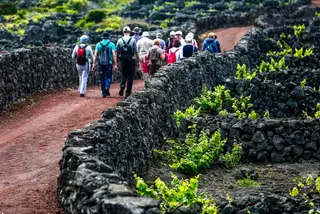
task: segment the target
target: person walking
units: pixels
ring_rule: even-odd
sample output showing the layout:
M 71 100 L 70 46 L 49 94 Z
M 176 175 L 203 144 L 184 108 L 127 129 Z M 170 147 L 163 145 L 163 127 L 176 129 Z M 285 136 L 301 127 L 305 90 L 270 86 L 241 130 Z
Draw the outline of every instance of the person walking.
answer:
M 122 75 L 119 94 L 121 96 L 123 96 L 125 88 L 126 88 L 126 92 L 125 96 L 127 97 L 131 95 L 133 82 L 135 71 L 136 66 L 138 66 L 139 58 L 136 41 L 131 37 L 130 36 L 131 29 L 127 26 L 126 25 L 123 29 L 123 32 L 124 36 L 118 40 L 117 44 L 116 45 L 116 51 L 118 62 L 120 62 L 120 67 Z
M 176 38 L 176 33 L 173 31 L 171 31 L 169 37 L 166 42 L 166 53 L 169 53 L 169 48 L 170 50 L 173 46 L 173 43 Z
M 198 46 L 197 42 L 194 38 L 194 33 L 190 32 L 189 32 L 186 37 L 187 39 L 187 37 L 191 37 L 192 39 L 191 43 L 195 48 L 195 52 L 199 51 L 198 50 Z
M 182 47 L 183 46 L 186 44 L 184 39 L 182 37 L 182 32 L 181 31 L 178 31 L 176 32 L 177 40 L 181 41 L 180 42 Z
M 215 33 L 211 32 L 208 34 L 208 38 L 206 38 L 202 47 L 202 52 L 204 52 L 206 50 L 210 52 L 211 53 L 219 53 L 221 52 L 220 48 L 220 44 L 218 40 L 217 39 L 217 35 Z
M 166 43 L 163 39 L 162 40 L 163 36 L 161 33 L 157 33 L 156 35 L 156 39 L 152 41 L 155 42 L 157 39 L 160 43 L 160 47 L 164 52 L 166 49 Z
M 174 46 L 170 49 L 169 50 L 168 60 L 168 64 L 174 63 L 180 60 L 181 56 L 181 44 L 179 40 L 174 40 L 173 45 Z
M 143 32 L 141 37 L 142 37 L 137 43 L 137 44 L 139 59 L 142 71 L 143 71 L 144 76 L 145 78 L 148 74 L 149 66 L 148 67 L 147 53 L 150 47 L 151 48 L 153 46 L 153 42 L 150 38 L 149 40 L 150 35 L 149 32 L 145 32 L 147 31 Z
M 165 59 L 165 55 L 163 50 L 161 49 L 161 45 L 159 40 L 156 40 L 153 42 L 154 44 L 148 51 L 147 55 L 149 63 L 149 76 L 152 77 L 153 77 L 155 73 L 159 70 L 162 65 L 162 61 Z
M 101 89 L 103 98 L 107 97 L 105 96 L 110 96 L 110 88 L 112 80 L 112 76 L 113 70 L 117 70 L 117 60 L 115 50 L 115 44 L 112 42 L 108 40 L 109 36 L 108 32 L 104 32 L 102 36 L 102 41 L 98 43 L 97 43 L 93 60 L 93 70 L 96 70 L 97 66 L 98 68 L 98 73 L 99 71 Z
M 179 57 L 184 58 L 190 57 L 192 56 L 195 51 L 196 53 L 196 48 L 193 46 L 192 41 L 192 37 L 186 37 L 185 39 L 186 43 L 187 44 L 182 47 L 181 56 Z
M 141 32 L 141 31 L 139 27 L 135 27 L 133 30 L 134 36 L 133 37 L 137 43 L 141 38 L 140 34 Z
M 87 44 L 90 38 L 86 35 L 84 35 L 80 37 L 80 44 L 76 45 L 73 50 L 72 54 L 72 58 L 76 59 L 76 68 L 78 72 L 79 78 L 79 86 L 78 90 L 80 93 L 80 97 L 85 97 L 86 90 L 87 86 L 87 82 L 90 70 L 90 61 L 93 57 L 93 52 L 91 46 Z

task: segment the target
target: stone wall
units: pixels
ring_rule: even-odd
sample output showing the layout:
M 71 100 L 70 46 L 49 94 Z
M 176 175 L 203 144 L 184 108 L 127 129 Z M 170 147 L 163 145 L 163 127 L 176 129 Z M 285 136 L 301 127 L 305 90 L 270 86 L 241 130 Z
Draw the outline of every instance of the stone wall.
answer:
M 90 174 L 96 174 L 101 162 L 113 168 L 115 173 L 119 174 L 130 181 L 133 173 L 143 173 L 152 165 L 152 148 L 161 147 L 164 137 L 171 135 L 177 130 L 171 114 L 177 109 L 189 106 L 192 102 L 193 98 L 199 96 L 204 84 L 209 87 L 213 87 L 221 82 L 226 78 L 234 74 L 237 63 L 249 64 L 249 55 L 241 54 L 234 52 L 227 53 L 213 56 L 207 53 L 186 59 L 176 64 L 164 67 L 151 81 L 147 81 L 144 89 L 134 94 L 127 99 L 119 103 L 116 108 L 106 110 L 102 115 L 102 119 L 70 133 L 65 143 L 61 165 L 61 176 L 59 182 L 59 192 L 60 202 L 66 213 L 77 212 L 88 209 L 102 209 L 104 203 L 99 198 L 109 198 L 111 193 L 107 189 L 98 198 L 91 193 L 100 192 L 102 185 L 91 187 L 97 181 Z M 240 45 L 239 50 L 250 50 L 250 54 L 257 54 L 257 46 L 254 34 L 250 40 L 243 40 Z M 94 159 L 88 167 L 93 171 L 82 177 L 83 166 L 87 165 L 87 160 Z M 117 212 L 121 214 L 123 204 L 118 201 Z M 103 179 L 102 183 L 108 186 L 109 182 Z M 132 204 L 132 211 L 126 213 L 133 213 L 136 208 Z M 89 201 L 95 201 L 94 203 L 88 204 Z
M 9 104 L 18 101 L 19 99 L 36 92 L 47 90 L 59 89 L 77 86 L 78 82 L 78 73 L 75 67 L 75 60 L 71 58 L 72 49 L 68 48 L 46 47 L 37 47 L 39 48 L 25 49 L 20 49 L 1 55 L 0 53 L 0 110 Z M 99 76 L 98 72 L 91 72 L 89 75 L 88 84 L 91 85 L 95 84 L 95 85 L 99 84 Z M 120 80 L 121 76 L 120 70 L 113 73 L 113 81 L 116 82 Z M 142 74 L 137 72 L 135 79 L 140 79 Z

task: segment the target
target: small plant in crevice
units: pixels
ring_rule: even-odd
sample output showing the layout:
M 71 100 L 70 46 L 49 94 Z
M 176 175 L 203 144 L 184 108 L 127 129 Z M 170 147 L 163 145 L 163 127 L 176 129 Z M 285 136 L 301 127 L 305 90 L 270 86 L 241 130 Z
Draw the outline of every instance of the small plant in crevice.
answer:
M 256 76 L 256 72 L 251 73 L 249 69 L 247 69 L 246 64 L 240 65 L 241 64 L 237 64 L 236 79 L 240 80 L 245 79 L 249 79 L 250 81 Z
M 236 184 L 237 184 L 238 187 L 257 187 L 261 185 L 261 183 L 257 182 L 254 180 L 248 175 L 246 175 L 246 178 L 241 179 L 237 180 Z
M 309 213 L 317 213 L 319 208 L 320 208 L 319 203 L 315 203 L 317 199 L 320 195 L 320 177 L 314 178 L 312 176 L 308 176 L 305 180 L 306 181 L 299 182 L 298 185 L 290 190 L 289 194 L 291 197 L 295 197 L 299 196 L 303 198 L 303 202 L 305 206 L 309 206 L 310 208 Z
M 177 126 L 181 126 L 180 125 L 181 120 L 187 118 L 192 119 L 196 117 L 200 114 L 200 108 L 196 109 L 195 108 L 192 104 L 190 107 L 185 110 L 185 113 L 181 112 L 183 111 L 178 110 L 175 112 L 173 116 L 176 122 Z
M 304 78 L 300 83 L 300 85 L 303 89 L 305 87 L 307 82 L 307 78 Z
M 320 118 L 320 103 L 317 103 L 316 106 L 316 110 L 315 108 L 316 111 L 314 115 L 315 118 Z
M 286 66 L 285 59 L 285 57 L 283 57 L 278 61 L 271 57 L 271 61 L 269 62 L 264 62 L 266 61 L 262 60 L 259 66 L 258 67 L 259 72 L 266 72 L 279 71 L 283 69 L 288 69 L 288 66 Z
M 303 24 L 299 25 L 294 25 L 293 27 L 294 31 L 294 35 L 298 38 L 300 37 L 302 33 L 305 29 L 305 25 Z
M 313 48 L 304 49 L 303 47 L 299 49 L 295 49 L 294 57 L 299 58 L 304 58 L 309 56 L 313 56 L 314 55 Z
M 251 119 L 255 119 L 259 118 L 259 115 L 253 110 L 248 114 L 248 118 Z
M 315 16 L 318 17 L 320 17 L 320 12 L 318 13 L 319 12 L 315 12 Z
M 270 118 L 270 114 L 268 110 L 264 113 L 263 118 L 271 119 Z
M 200 194 L 197 193 L 198 185 L 199 175 L 193 178 L 187 179 L 183 179 L 179 180 L 178 177 L 171 173 L 172 182 L 171 180 L 171 186 L 166 185 L 160 178 L 155 179 L 154 185 L 150 186 L 141 178 L 135 175 L 134 176 L 136 183 L 136 189 L 137 193 L 143 196 L 149 196 L 157 200 L 161 200 L 160 207 L 162 213 L 170 213 L 182 206 L 192 207 L 199 202 L 202 206 L 202 214 L 218 214 L 218 209 L 213 201 L 212 197 L 204 193 Z

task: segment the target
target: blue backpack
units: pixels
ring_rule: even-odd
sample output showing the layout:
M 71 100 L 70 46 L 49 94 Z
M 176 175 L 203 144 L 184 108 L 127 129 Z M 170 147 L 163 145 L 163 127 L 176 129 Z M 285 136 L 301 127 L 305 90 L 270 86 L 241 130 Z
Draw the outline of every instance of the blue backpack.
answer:
M 109 58 L 109 50 L 108 46 L 110 43 L 110 41 L 108 41 L 106 45 L 103 45 L 101 41 L 100 44 L 101 47 L 99 53 L 99 64 L 101 65 L 105 65 L 109 64 L 110 59 Z
M 211 53 L 218 53 L 218 48 L 217 47 L 216 40 L 213 41 L 213 42 L 207 45 L 206 50 L 207 50 Z

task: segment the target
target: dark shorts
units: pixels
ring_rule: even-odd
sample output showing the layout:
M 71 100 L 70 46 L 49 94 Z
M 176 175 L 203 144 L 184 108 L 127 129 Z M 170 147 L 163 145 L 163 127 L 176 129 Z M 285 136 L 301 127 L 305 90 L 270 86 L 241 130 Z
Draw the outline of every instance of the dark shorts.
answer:
M 149 75 L 153 75 L 160 69 L 161 65 L 155 64 L 149 64 Z

